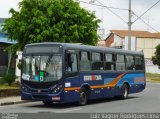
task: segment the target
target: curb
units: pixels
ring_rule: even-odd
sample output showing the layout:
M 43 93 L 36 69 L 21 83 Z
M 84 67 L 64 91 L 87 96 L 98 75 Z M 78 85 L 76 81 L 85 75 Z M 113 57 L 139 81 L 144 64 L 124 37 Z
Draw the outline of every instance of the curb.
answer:
M 3 97 L 16 96 L 20 96 L 20 89 L 0 89 L 0 99 L 2 97 L 3 99 Z
M 0 106 L 11 105 L 16 104 L 27 103 L 31 101 L 16 101 L 14 102 L 8 102 L 0 103 Z

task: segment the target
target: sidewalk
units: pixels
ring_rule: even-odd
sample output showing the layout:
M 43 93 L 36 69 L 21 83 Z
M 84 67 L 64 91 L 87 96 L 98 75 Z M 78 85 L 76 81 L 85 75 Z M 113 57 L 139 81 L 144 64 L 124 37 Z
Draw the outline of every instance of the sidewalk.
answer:
M 8 97 L 0 98 L 0 106 L 6 105 L 17 104 L 29 102 L 30 101 L 21 100 L 21 97 L 19 96 L 14 96 L 12 97 Z

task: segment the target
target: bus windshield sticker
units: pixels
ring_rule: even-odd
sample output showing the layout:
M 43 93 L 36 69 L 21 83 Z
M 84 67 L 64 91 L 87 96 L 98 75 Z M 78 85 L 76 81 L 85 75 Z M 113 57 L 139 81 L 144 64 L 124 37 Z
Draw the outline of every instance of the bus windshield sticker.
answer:
M 44 79 L 44 71 L 40 71 L 40 81 L 43 81 Z
M 30 78 L 30 76 L 26 74 L 23 73 L 22 75 L 22 79 L 27 80 L 31 79 Z
M 36 75 L 34 78 L 35 81 L 39 81 L 39 76 Z

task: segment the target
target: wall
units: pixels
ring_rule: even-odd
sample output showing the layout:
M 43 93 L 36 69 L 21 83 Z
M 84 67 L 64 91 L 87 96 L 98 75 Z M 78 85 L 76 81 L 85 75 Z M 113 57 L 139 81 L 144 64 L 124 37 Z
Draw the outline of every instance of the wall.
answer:
M 122 38 L 115 34 L 114 37 L 114 43 L 115 41 L 116 45 L 120 45 L 122 42 L 124 45 L 124 38 Z
M 149 59 L 153 57 L 151 56 L 153 56 L 155 51 L 155 47 L 159 44 L 160 44 L 160 39 L 148 38 L 137 38 L 137 45 L 136 50 L 138 51 L 143 50 L 145 57 L 145 58 L 149 58 Z
M 8 63 L 8 53 L 4 52 L 4 49 L 8 46 L 10 45 L 4 43 L 0 43 L 0 74 L 4 74 L 6 71 Z
M 136 45 L 137 41 L 136 37 L 131 37 L 131 49 L 132 51 L 136 51 Z M 128 36 L 126 36 L 124 42 L 124 50 L 128 50 Z
M 152 60 L 151 59 L 153 55 L 154 57 L 155 48 L 159 43 L 160 45 L 160 39 L 150 38 L 137 38 L 137 45 L 136 50 L 139 51 L 143 50 L 145 59 L 146 72 L 149 73 L 156 73 L 160 74 L 160 70 L 158 66 L 153 64 Z
M 109 39 L 105 40 L 105 45 L 106 47 L 110 47 L 111 45 L 114 41 L 114 34 L 112 34 L 107 38 Z
M 104 40 L 100 40 L 97 42 L 97 46 L 102 47 L 106 47 L 105 41 Z
M 16 56 L 17 54 L 16 63 L 16 68 L 15 73 L 17 77 L 20 77 L 21 75 L 21 71 L 17 66 L 19 62 L 22 61 L 22 52 L 21 51 L 17 51 Z M 23 62 L 21 62 L 21 63 L 22 63 Z M 19 80 L 19 79 L 18 78 L 18 80 Z

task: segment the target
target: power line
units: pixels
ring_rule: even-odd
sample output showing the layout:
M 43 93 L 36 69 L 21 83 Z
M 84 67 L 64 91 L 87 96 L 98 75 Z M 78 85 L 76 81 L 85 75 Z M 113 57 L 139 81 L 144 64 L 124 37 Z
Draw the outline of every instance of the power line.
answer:
M 97 0 L 96 1 L 100 4 L 101 4 L 102 7 L 104 7 L 109 11 L 120 19 L 125 23 L 128 24 L 128 22 L 127 22 L 120 16 L 107 7 L 102 4 L 102 3 Z
M 127 24 L 129 23 L 127 22 L 120 16 L 110 9 L 124 10 L 129 10 L 127 9 L 119 8 L 106 6 L 102 4 L 102 3 L 97 0 L 94 0 L 99 3 L 99 4 L 84 2 L 86 1 L 78 1 L 80 2 L 93 5 L 95 6 L 104 7 L 105 8 L 120 19 Z M 132 13 L 138 18 L 136 20 L 131 23 L 133 24 L 134 23 L 139 19 L 146 25 L 152 29 L 157 32 L 160 32 L 154 28 L 141 18 L 144 14 L 145 14 L 156 5 L 160 2 L 160 0 L 159 0 L 154 4 L 142 14 L 140 16 L 136 15 L 132 10 Z
M 140 17 L 134 13 L 134 15 L 142 21 L 142 22 L 153 30 L 157 32 L 160 32 L 154 28 L 145 21 Z
M 125 10 L 129 10 L 127 9 L 119 8 L 107 6 L 103 5 L 99 5 L 94 3 L 90 3 L 83 1 L 79 1 L 79 2 L 87 4 L 90 4 L 96 6 L 102 7 L 106 7 L 110 9 Z
M 159 0 L 149 8 L 142 14 L 134 21 L 132 23 L 136 22 L 138 19 L 139 19 L 151 9 L 160 2 L 160 0 Z

